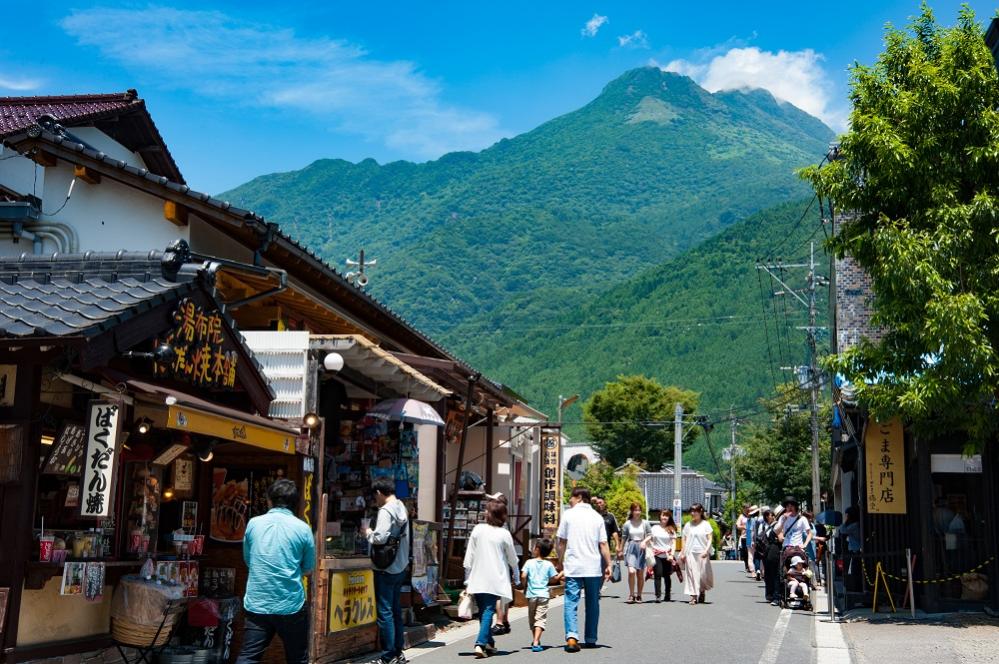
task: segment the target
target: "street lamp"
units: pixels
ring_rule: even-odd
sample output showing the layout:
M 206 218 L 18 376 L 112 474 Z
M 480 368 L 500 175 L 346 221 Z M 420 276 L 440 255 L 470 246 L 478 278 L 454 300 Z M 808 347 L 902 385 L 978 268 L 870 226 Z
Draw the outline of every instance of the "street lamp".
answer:
M 581 397 L 578 393 L 565 399 L 562 395 L 559 395 L 559 400 L 557 412 L 557 422 L 561 425 L 564 410 L 573 404 Z

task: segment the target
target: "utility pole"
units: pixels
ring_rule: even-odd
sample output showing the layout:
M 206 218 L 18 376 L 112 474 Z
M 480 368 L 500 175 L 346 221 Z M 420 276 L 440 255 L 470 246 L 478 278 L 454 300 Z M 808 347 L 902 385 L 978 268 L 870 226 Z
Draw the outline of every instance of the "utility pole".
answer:
M 809 275 L 808 279 L 809 311 L 808 336 L 810 393 L 811 403 L 811 425 L 812 443 L 811 447 L 812 477 L 812 494 L 811 509 L 813 513 L 817 515 L 820 509 L 820 485 L 819 443 L 818 412 L 818 383 L 816 328 L 816 291 L 817 279 L 815 270 L 814 243 L 812 241 L 810 248 Z
M 736 470 L 735 466 L 737 454 L 736 437 L 737 422 L 734 416 L 734 409 L 730 410 L 731 430 L 730 458 L 731 491 L 732 501 L 733 517 L 732 524 L 734 525 L 738 518 L 740 511 L 737 498 Z
M 673 510 L 674 520 L 677 525 L 682 524 L 682 441 L 683 435 L 682 426 L 682 421 L 684 409 L 681 403 L 677 402 L 675 405 L 674 422 L 674 474 L 673 483 L 674 487 Z
M 817 289 L 820 279 L 816 273 L 816 266 L 814 254 L 814 242 L 811 242 L 809 262 L 804 264 L 758 264 L 756 269 L 765 271 L 784 289 L 780 294 L 793 296 L 808 312 L 808 326 L 797 328 L 806 330 L 808 358 L 807 372 L 811 406 L 811 450 L 812 484 L 811 509 L 817 512 L 820 508 L 819 445 L 818 407 L 819 373 L 817 363 L 817 343 L 816 338 L 818 329 L 816 325 L 817 311 L 816 301 Z M 790 268 L 808 268 L 805 292 L 806 299 L 782 280 L 783 270 Z

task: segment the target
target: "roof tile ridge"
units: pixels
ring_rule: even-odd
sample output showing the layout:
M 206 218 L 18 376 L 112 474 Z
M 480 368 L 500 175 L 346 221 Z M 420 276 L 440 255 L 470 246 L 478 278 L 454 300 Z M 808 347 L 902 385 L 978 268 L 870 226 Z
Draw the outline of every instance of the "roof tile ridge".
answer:
M 12 104 L 35 105 L 42 103 L 103 102 L 113 101 L 130 102 L 143 101 L 138 96 L 137 91 L 132 88 L 123 92 L 111 93 L 85 93 L 69 95 L 46 95 L 24 96 L 0 96 L 0 104 Z

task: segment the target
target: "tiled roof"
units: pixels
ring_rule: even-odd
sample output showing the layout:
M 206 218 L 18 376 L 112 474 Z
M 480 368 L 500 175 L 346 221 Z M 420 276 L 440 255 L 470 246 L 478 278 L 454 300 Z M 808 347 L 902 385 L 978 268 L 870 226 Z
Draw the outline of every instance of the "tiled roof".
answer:
M 638 475 L 636 480 L 646 497 L 649 510 L 657 511 L 663 509 L 671 509 L 673 498 L 673 472 L 643 472 Z M 695 502 L 704 502 L 705 498 L 704 476 L 692 471 L 684 470 L 681 491 L 682 509 L 687 510 Z
M 10 97 L 0 97 L 0 138 L 13 135 L 34 126 L 42 115 L 49 115 L 67 126 L 76 125 L 125 111 L 131 106 L 142 103 L 133 89 L 124 93 L 109 94 L 52 96 Z
M 48 115 L 67 128 L 96 124 L 129 149 L 139 153 L 151 171 L 181 184 L 185 180 L 146 108 L 145 103 L 133 88 L 121 93 L 53 96 L 0 97 L 0 140 L 20 134 L 37 125 L 39 119 Z
M 176 280 L 164 276 L 159 252 L 143 253 L 119 252 L 45 256 L 23 256 L 15 258 L 0 258 L 0 338 L 53 337 L 89 337 L 162 303 L 176 299 L 191 289 L 193 275 L 182 273 Z

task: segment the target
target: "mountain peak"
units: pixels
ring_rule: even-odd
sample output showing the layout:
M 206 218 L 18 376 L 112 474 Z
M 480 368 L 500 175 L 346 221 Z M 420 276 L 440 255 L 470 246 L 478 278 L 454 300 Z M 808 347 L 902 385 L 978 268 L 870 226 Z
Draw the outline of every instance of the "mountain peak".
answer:
M 601 96 L 623 94 L 640 98 L 652 94 L 661 95 L 665 92 L 688 92 L 693 89 L 704 91 L 697 83 L 688 77 L 672 72 L 665 71 L 658 67 L 650 65 L 629 70 L 625 72 L 604 87 Z

